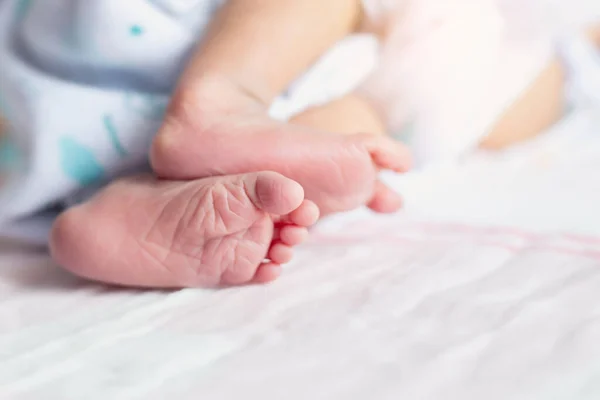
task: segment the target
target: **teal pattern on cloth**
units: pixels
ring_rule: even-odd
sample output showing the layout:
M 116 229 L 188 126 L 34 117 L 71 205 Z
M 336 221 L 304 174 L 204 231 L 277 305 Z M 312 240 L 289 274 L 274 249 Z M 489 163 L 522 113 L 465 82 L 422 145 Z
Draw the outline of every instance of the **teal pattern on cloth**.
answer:
M 136 36 L 141 36 L 144 32 L 144 30 L 142 26 L 135 24 L 137 25 L 132 25 L 130 28 L 130 35 L 135 37 Z
M 21 155 L 19 150 L 12 138 L 11 133 L 7 130 L 10 129 L 10 124 L 6 122 L 10 120 L 10 111 L 7 103 L 0 91 L 0 118 L 3 118 L 0 122 L 0 170 L 11 170 L 16 168 L 21 158 Z
M 124 147 L 119 139 L 118 132 L 110 115 L 105 115 L 103 118 L 103 123 L 104 127 L 115 150 L 119 155 L 121 157 L 126 157 L 128 154 L 127 150 Z
M 18 167 L 21 160 L 21 153 L 18 147 L 12 139 L 10 135 L 5 133 L 4 136 L 0 137 L 0 170 L 12 170 Z
M 87 186 L 97 182 L 103 179 L 105 175 L 104 169 L 97 160 L 92 151 L 68 136 L 62 136 L 59 141 L 59 151 L 62 170 L 66 175 L 78 183 L 82 186 Z
M 32 5 L 34 0 L 19 0 L 15 8 L 15 17 L 17 21 L 20 21 L 24 19 L 28 13 Z

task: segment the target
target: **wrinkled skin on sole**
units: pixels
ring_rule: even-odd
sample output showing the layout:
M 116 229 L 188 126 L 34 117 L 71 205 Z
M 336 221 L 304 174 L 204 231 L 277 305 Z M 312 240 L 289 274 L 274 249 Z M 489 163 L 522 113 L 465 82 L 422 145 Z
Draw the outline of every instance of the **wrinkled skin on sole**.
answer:
M 306 239 L 308 227 L 318 220 L 318 209 L 312 202 L 305 200 L 303 188 L 297 183 L 274 172 L 257 173 L 181 182 L 160 181 L 148 176 L 133 178 L 115 182 L 86 203 L 68 210 L 57 219 L 51 234 L 51 252 L 57 262 L 77 275 L 90 279 L 120 285 L 157 288 L 212 287 L 268 282 L 278 278 L 282 265 L 292 259 L 292 248 Z

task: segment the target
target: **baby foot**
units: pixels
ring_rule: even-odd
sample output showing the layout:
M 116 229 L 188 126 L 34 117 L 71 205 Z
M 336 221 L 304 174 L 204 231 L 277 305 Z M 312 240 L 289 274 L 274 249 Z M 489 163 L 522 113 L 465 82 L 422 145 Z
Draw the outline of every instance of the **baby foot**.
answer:
M 377 181 L 377 173 L 381 170 L 404 172 L 409 168 L 410 160 L 408 152 L 404 146 L 387 137 L 367 134 L 343 135 L 314 132 L 302 127 L 282 124 L 265 119 L 234 121 L 226 119 L 203 130 L 193 128 L 201 124 L 177 125 L 177 129 L 164 128 L 154 142 L 152 157 L 154 170 L 159 176 L 171 179 L 190 179 L 209 176 L 235 174 L 266 170 L 278 172 L 301 184 L 306 192 L 306 198 L 315 202 L 323 214 L 350 210 L 366 204 L 378 212 L 395 212 L 401 205 L 401 197 Z
M 277 278 L 281 271 L 281 265 L 292 259 L 292 248 L 305 240 L 308 227 L 318 220 L 318 208 L 312 203 L 304 199 L 304 192 L 299 184 L 274 172 L 262 172 L 251 174 L 210 178 L 187 182 L 158 181 L 150 177 L 127 179 L 114 183 L 88 202 L 68 210 L 57 219 L 51 235 L 51 252 L 57 262 L 75 274 L 91 279 L 119 285 L 162 288 L 195 287 L 209 287 L 269 282 Z
M 219 112 L 207 113 L 208 118 L 202 118 L 203 113 L 190 112 L 183 116 L 168 118 L 154 142 L 151 158 L 155 172 L 162 177 L 170 179 L 186 179 L 269 170 L 278 172 L 301 184 L 306 191 L 306 198 L 315 202 L 323 214 L 350 210 L 366 204 L 377 212 L 395 212 L 402 206 L 400 196 L 376 180 L 379 170 L 391 170 L 397 172 L 406 172 L 410 165 L 410 155 L 403 145 L 385 136 L 363 134 L 343 135 L 315 132 L 303 127 L 275 122 L 261 116 L 249 115 L 215 117 Z

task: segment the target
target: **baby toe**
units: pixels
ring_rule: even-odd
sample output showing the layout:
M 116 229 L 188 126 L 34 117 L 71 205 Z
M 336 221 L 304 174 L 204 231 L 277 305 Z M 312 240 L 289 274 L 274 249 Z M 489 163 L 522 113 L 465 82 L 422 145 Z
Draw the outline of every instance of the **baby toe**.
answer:
M 283 215 L 288 213 L 302 205 L 304 197 L 304 191 L 301 185 L 294 181 L 274 172 L 264 172 L 260 173 L 246 175 L 244 185 L 248 195 L 256 207 L 268 213 L 276 215 Z
M 290 223 L 302 227 L 309 227 L 315 224 L 318 220 L 320 216 L 320 211 L 316 204 L 311 201 L 305 200 L 299 207 L 288 215 L 284 220 Z
M 279 240 L 283 243 L 289 246 L 296 246 L 302 243 L 307 239 L 308 235 L 308 231 L 306 227 L 302 227 L 293 225 L 288 225 L 281 228 L 279 234 Z
M 281 265 L 270 262 L 268 263 L 264 263 L 259 266 L 253 279 L 252 283 L 257 284 L 263 284 L 271 282 L 277 279 L 282 274 L 282 269 Z
M 293 256 L 293 251 L 292 247 L 280 242 L 274 244 L 270 249 L 268 255 L 268 259 L 272 261 L 273 263 L 278 264 L 284 264 L 288 263 L 292 260 Z

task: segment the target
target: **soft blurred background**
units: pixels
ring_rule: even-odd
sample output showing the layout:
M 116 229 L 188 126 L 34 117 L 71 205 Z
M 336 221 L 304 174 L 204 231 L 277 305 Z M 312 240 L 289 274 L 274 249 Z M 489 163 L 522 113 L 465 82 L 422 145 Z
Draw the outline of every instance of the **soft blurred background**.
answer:
M 424 165 L 406 176 L 384 175 L 384 180 L 405 194 L 405 210 L 393 216 L 376 216 L 364 210 L 330 218 L 315 228 L 309 243 L 302 247 L 280 281 L 270 286 L 219 291 L 187 290 L 173 292 L 120 290 L 81 281 L 57 269 L 44 250 L 24 250 L 8 242 L 0 250 L 0 399 L 163 399 L 169 397 L 219 399 L 453 399 L 600 400 L 600 53 L 573 49 L 577 68 L 569 71 L 569 106 L 560 120 L 535 138 L 499 151 L 478 150 L 457 160 Z M 513 1 L 516 13 L 527 3 L 548 11 L 530 24 L 556 32 L 578 32 L 599 17 L 600 1 L 535 0 L 540 3 Z M 16 222 L 25 233 L 28 225 Z

